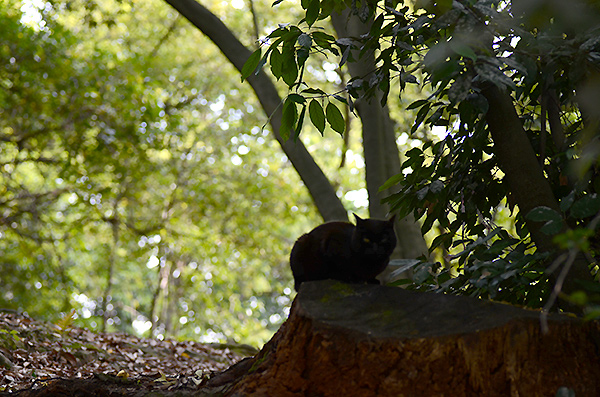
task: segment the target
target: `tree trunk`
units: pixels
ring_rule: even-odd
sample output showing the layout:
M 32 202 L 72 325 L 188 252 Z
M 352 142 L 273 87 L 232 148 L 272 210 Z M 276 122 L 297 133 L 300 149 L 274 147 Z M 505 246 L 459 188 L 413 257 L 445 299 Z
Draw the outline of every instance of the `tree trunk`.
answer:
M 325 221 L 348 219 L 347 213 L 330 182 L 301 142 L 290 140 L 284 141 L 279 133 L 282 114 L 280 105 L 282 101 L 273 82 L 264 72 L 260 71 L 257 75 L 252 75 L 247 79 L 256 94 L 264 111 L 270 118 L 270 123 L 275 137 L 306 186 L 319 212 Z M 179 12 L 218 46 L 221 51 L 239 72 L 251 53 L 216 16 L 203 6 L 194 0 L 164 0 Z
M 360 98 L 356 103 L 356 109 L 362 123 L 362 140 L 366 171 L 366 182 L 369 199 L 369 209 L 371 217 L 384 218 L 388 213 L 388 207 L 380 202 L 384 196 L 379 193 L 379 187 L 391 176 L 400 171 L 399 155 L 396 148 L 395 155 L 388 156 L 386 152 L 386 146 L 388 142 L 386 135 L 395 136 L 387 109 L 380 105 L 381 93 L 377 92 L 373 98 L 367 99 Z M 368 32 L 371 21 L 367 24 L 361 22 L 359 18 L 351 14 L 350 9 L 340 13 L 333 13 L 331 19 L 338 37 L 342 38 L 349 37 L 358 37 Z M 352 56 L 356 62 L 348 62 L 347 67 L 352 78 L 362 78 L 367 82 L 376 68 L 373 53 L 364 54 L 360 60 L 357 49 Z
M 519 119 L 509 94 L 502 91 L 496 86 L 490 85 L 481 91 L 488 101 L 489 108 L 486 118 L 494 144 L 494 150 L 511 192 L 524 217 L 533 209 L 539 206 L 544 206 L 560 212 L 558 203 L 544 175 L 535 153 Z M 525 218 L 532 239 L 540 251 L 549 251 L 553 249 L 552 238 L 540 231 L 543 223 L 531 221 Z
M 560 213 L 560 207 L 545 176 L 534 151 L 514 107 L 512 100 L 509 94 L 490 84 L 481 91 L 489 103 L 489 108 L 486 118 L 494 144 L 494 151 L 516 203 L 525 220 L 533 242 L 540 251 L 551 251 L 556 249 L 552 241 L 552 236 L 547 235 L 540 230 L 544 223 L 530 221 L 526 216 L 532 209 L 542 206 L 548 207 Z M 587 262 L 581 255 L 573 264 L 570 272 L 564 283 L 563 292 L 572 293 L 580 288 L 576 280 L 593 281 Z
M 377 95 L 369 99 L 361 99 L 357 101 L 356 108 L 362 124 L 362 140 L 365 160 L 366 182 L 369 199 L 369 209 L 371 217 L 382 218 L 386 217 L 389 211 L 388 207 L 380 201 L 392 192 L 379 192 L 379 188 L 391 177 L 401 172 L 400 156 L 397 145 L 393 122 L 390 117 L 387 106 L 382 107 L 380 103 L 382 94 L 377 90 Z M 394 254 L 394 258 L 416 258 L 422 255 L 426 255 L 428 251 L 418 224 L 412 214 L 398 221 L 396 229 L 398 237 L 398 245 Z M 331 19 L 338 37 L 359 37 L 369 31 L 370 23 L 365 24 L 356 16 L 351 14 L 350 9 L 340 13 L 332 13 Z M 357 50 L 354 58 L 356 62 L 347 63 L 348 69 L 352 78 L 362 78 L 367 82 L 376 68 L 374 53 L 366 53 L 359 59 Z
M 573 391 L 576 396 L 600 396 L 600 357 L 598 350 L 599 322 L 583 322 L 566 316 L 553 315 L 549 320 L 549 333 L 541 332 L 538 312 L 468 297 L 409 291 L 403 289 L 370 285 L 349 285 L 330 281 L 304 282 L 293 304 L 289 319 L 256 357 L 239 364 L 208 382 L 208 387 L 225 387 L 225 394 L 236 396 L 443 396 L 554 396 L 559 389 Z

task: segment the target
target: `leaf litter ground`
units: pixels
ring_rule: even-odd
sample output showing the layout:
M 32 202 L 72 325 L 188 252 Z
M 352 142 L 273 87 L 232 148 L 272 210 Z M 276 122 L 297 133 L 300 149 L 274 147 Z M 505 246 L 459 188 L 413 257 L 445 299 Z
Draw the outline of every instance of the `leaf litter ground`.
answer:
M 208 344 L 186 341 L 161 340 L 141 338 L 122 333 L 95 333 L 85 329 L 73 327 L 62 329 L 56 325 L 34 320 L 22 314 L 0 312 L 0 394 L 6 392 L 42 390 L 59 381 L 94 378 L 95 383 L 112 383 L 116 380 L 133 385 L 138 391 L 181 390 L 196 390 L 211 376 L 226 369 L 246 356 L 256 354 L 251 347 L 243 345 Z

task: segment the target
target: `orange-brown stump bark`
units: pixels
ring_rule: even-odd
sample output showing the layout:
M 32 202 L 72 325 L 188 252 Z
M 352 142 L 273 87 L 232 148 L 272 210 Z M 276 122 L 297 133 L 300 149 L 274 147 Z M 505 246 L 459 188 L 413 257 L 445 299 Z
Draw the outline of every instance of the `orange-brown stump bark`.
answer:
M 289 318 L 273 338 L 252 361 L 247 370 L 229 389 L 228 394 L 236 396 L 547 396 L 554 396 L 560 387 L 571 388 L 579 396 L 600 396 L 600 327 L 598 322 L 586 322 L 566 316 L 550 315 L 548 334 L 541 333 L 539 312 L 473 298 L 407 291 L 402 289 L 372 285 L 349 285 L 331 281 L 304 283 L 294 302 Z

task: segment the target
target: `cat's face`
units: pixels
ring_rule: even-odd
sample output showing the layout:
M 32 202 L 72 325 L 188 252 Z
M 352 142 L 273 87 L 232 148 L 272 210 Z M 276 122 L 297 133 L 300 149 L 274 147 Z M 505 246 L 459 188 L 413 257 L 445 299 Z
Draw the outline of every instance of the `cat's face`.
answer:
M 352 241 L 352 247 L 354 251 L 362 253 L 369 256 L 389 256 L 395 247 L 397 242 L 393 227 L 395 216 L 388 220 L 362 219 L 355 215 L 356 219 L 356 225 Z

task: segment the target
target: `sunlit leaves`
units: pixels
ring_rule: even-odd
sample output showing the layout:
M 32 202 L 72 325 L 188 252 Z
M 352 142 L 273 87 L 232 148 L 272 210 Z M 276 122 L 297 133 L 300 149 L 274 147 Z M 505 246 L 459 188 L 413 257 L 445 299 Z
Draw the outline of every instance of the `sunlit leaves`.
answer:
M 254 72 L 260 71 L 268 59 L 271 65 L 271 71 L 276 79 L 282 79 L 289 87 L 295 84 L 299 74 L 299 68 L 302 68 L 304 63 L 308 57 L 312 43 L 311 37 L 294 26 L 291 27 L 281 26 L 270 34 L 268 38 L 274 40 L 261 57 L 262 49 L 255 50 L 243 66 L 242 71 L 242 78 L 244 79 Z
M 315 98 L 308 100 L 304 95 L 311 93 L 317 93 L 321 95 L 318 91 L 303 91 L 303 95 L 297 94 L 290 94 L 284 102 L 282 112 L 282 123 L 280 133 L 283 139 L 286 140 L 292 136 L 297 139 L 301 131 L 307 111 L 310 120 L 313 125 L 322 135 L 325 131 L 326 123 L 335 131 L 342 136 L 345 131 L 345 121 L 341 111 L 332 101 L 325 100 L 326 104 L 324 108 L 319 99 Z M 300 115 L 298 115 L 298 106 L 300 106 Z
M 344 103 L 347 101 L 338 95 L 328 95 L 323 90 L 309 88 L 299 91 L 303 83 L 303 74 L 306 62 L 315 46 L 322 50 L 338 55 L 338 50 L 333 46 L 336 42 L 333 36 L 320 30 L 308 31 L 303 31 L 297 26 L 280 26 L 267 37 L 272 41 L 263 53 L 260 49 L 252 54 L 243 67 L 242 74 L 244 78 L 261 69 L 267 60 L 271 68 L 271 72 L 276 79 L 281 80 L 296 93 L 291 93 L 282 104 L 282 122 L 280 133 L 284 141 L 292 137 L 296 140 L 301 132 L 305 117 L 307 113 L 311 122 L 318 131 L 323 135 L 326 124 L 339 134 L 344 134 L 346 124 L 341 111 L 330 99 L 334 98 Z M 310 26 L 317 20 L 320 14 L 321 4 L 319 0 L 308 0 L 303 2 L 303 6 L 308 9 L 306 22 Z
M 331 45 L 336 42 L 335 38 L 331 35 L 327 33 L 317 30 L 316 30 L 311 33 L 312 38 L 317 46 L 325 50 L 329 51 L 335 55 L 339 54 L 338 53 L 337 49 Z
M 259 129 L 262 121 L 254 95 L 239 82 L 239 74 L 225 67 L 218 51 L 210 46 L 200 48 L 192 30 L 178 25 L 178 34 L 165 37 L 172 11 L 163 3 L 143 3 L 137 13 L 121 13 L 120 25 L 127 28 L 127 41 L 120 33 L 102 29 L 102 34 L 77 25 L 76 34 L 59 24 L 76 16 L 58 8 L 47 24 L 53 33 L 36 33 L 19 25 L 18 14 L 0 22 L 0 46 L 15 58 L 0 69 L 0 82 L 12 85 L 0 95 L 3 112 L 0 121 L 2 173 L 3 201 L 0 205 L 6 221 L 0 229 L 3 279 L 2 306 L 24 309 L 32 314 L 56 317 L 74 307 L 78 309 L 77 323 L 98 329 L 104 305 L 113 329 L 131 332 L 134 319 L 145 323 L 157 317 L 155 335 L 166 332 L 183 337 L 239 338 L 257 344 L 270 337 L 290 300 L 284 292 L 290 277 L 284 265 L 288 242 L 314 214 L 310 200 L 292 172 L 283 163 L 278 149 L 267 143 L 273 132 Z M 254 51 L 244 69 L 246 79 L 261 71 L 266 60 L 281 60 L 282 45 L 274 52 Z M 109 306 L 104 304 L 109 258 L 114 264 Z M 303 115 L 300 95 L 289 97 L 299 116 Z M 280 221 L 291 215 L 291 206 L 300 217 L 294 224 Z M 5 18 L 8 10 L 17 14 L 19 7 L 1 9 L 0 17 Z M 275 199 L 279 193 L 295 198 L 293 202 Z M 227 300 L 230 309 L 223 313 L 217 306 Z M 289 28 L 290 36 L 297 40 L 299 32 Z M 206 72 L 198 73 L 198 61 Z M 292 130 L 302 127 L 296 120 Z

